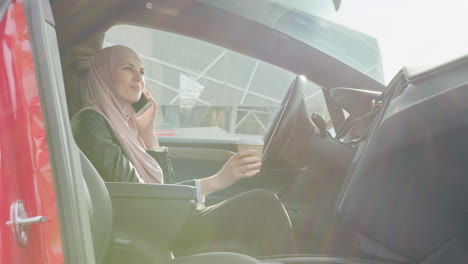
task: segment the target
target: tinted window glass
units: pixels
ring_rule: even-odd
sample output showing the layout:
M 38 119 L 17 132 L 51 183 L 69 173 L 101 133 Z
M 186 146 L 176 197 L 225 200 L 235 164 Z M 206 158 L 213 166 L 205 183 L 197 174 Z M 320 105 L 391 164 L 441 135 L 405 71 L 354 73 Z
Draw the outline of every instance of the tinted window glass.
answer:
M 221 47 L 195 39 L 167 32 L 132 26 L 123 25 L 111 28 L 106 34 L 105 46 L 120 44 L 125 45 L 137 51 L 143 59 L 145 67 L 146 86 L 158 103 L 157 133 L 161 136 L 179 136 L 191 138 L 236 138 L 240 136 L 262 136 L 272 115 L 281 101 L 295 74 L 278 67 Z M 319 112 L 328 121 L 329 117 L 321 88 L 309 81 L 306 93 L 306 100 L 311 111 Z

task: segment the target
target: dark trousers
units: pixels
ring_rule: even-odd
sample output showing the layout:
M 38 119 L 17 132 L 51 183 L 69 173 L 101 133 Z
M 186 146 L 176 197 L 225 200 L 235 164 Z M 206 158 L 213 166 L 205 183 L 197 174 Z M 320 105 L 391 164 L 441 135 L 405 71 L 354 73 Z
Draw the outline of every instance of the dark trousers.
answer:
M 290 221 L 282 203 L 274 193 L 264 190 L 254 190 L 236 196 L 217 204 L 198 211 L 188 220 L 179 236 L 174 248 L 174 255 L 179 256 L 205 252 L 213 252 L 218 251 L 242 253 L 253 256 L 260 256 L 286 254 L 296 254 L 296 246 Z

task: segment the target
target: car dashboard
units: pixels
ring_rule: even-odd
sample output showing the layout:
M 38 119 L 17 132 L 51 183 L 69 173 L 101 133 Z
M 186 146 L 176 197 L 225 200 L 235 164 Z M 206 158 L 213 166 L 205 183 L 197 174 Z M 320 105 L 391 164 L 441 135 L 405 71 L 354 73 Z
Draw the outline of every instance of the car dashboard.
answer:
M 466 158 L 468 154 L 468 106 L 468 56 L 463 58 L 427 69 L 415 68 L 405 68 L 395 78 L 383 93 L 383 105 L 370 127 L 369 138 L 358 145 L 351 171 L 347 177 L 337 204 L 338 216 L 357 233 L 363 249 L 369 255 L 394 260 L 416 262 L 433 259 L 440 261 L 435 263 L 454 263 L 467 256 L 466 237 L 466 226 L 468 214 L 468 184 Z

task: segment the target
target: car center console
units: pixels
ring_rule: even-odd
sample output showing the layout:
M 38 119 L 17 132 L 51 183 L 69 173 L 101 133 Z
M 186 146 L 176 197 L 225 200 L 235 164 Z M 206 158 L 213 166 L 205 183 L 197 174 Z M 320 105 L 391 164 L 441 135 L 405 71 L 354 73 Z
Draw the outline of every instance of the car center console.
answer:
M 110 251 L 110 263 L 151 263 L 156 259 L 162 260 L 171 258 L 170 247 L 181 230 L 183 225 L 190 215 L 192 215 L 196 207 L 196 195 L 195 188 L 191 186 L 164 184 L 166 185 L 155 184 L 105 183 L 111 199 L 113 210 L 113 239 Z

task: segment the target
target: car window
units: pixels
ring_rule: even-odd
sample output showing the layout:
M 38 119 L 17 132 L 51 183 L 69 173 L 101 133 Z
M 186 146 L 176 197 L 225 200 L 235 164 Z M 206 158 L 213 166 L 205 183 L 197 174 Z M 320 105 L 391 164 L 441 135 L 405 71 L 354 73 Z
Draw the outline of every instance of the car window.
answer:
M 105 35 L 104 46 L 109 46 L 119 44 L 127 46 L 137 51 L 142 58 L 145 66 L 146 87 L 158 103 L 158 118 L 155 132 L 160 136 L 170 136 L 192 138 L 228 139 L 243 137 L 262 137 L 273 114 L 277 109 L 287 90 L 296 75 L 284 69 L 242 54 L 197 39 L 162 31 L 127 25 L 119 25 L 111 28 Z M 332 126 L 321 88 L 309 80 L 305 94 L 308 111 L 319 113 Z

